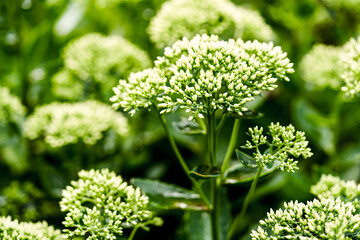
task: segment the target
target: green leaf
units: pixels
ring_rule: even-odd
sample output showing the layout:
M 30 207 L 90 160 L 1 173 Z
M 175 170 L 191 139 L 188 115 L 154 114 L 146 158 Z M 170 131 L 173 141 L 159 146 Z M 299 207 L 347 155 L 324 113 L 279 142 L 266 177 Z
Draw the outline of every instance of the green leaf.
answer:
M 333 124 L 333 119 L 327 117 L 322 115 L 312 106 L 304 99 L 300 98 L 294 101 L 293 114 L 295 120 L 303 131 L 305 131 L 306 135 L 310 137 L 320 148 L 328 154 L 332 155 L 335 150 L 335 135 L 333 129 L 332 130 Z
M 263 116 L 263 113 L 260 113 L 253 110 L 246 110 L 248 111 L 244 111 L 243 110 L 242 115 L 240 115 L 236 113 L 231 114 L 231 116 L 235 118 L 246 119 L 254 119 L 259 118 Z
M 205 134 L 205 131 L 200 124 L 196 123 L 198 122 L 191 121 L 185 118 L 181 118 L 181 120 L 173 123 L 174 128 L 179 132 L 183 134 L 192 135 L 201 134 Z
M 200 212 L 188 211 L 185 215 L 185 223 L 186 221 L 185 229 L 187 237 L 186 239 L 193 240 L 207 240 L 212 239 L 211 223 L 210 218 L 210 214 L 207 212 Z M 219 235 L 219 240 L 225 240 L 229 231 L 230 227 L 231 219 L 231 211 L 230 204 L 227 197 L 228 196 L 225 188 L 220 190 L 222 191 L 217 195 L 218 199 L 219 209 L 219 219 L 218 223 Z
M 250 168 L 245 166 L 241 163 L 236 162 L 238 163 L 233 164 L 225 173 L 225 174 L 224 184 L 231 184 L 229 185 L 236 184 L 240 184 L 250 182 L 255 178 L 258 168 Z M 275 161 L 272 167 L 270 168 L 265 167 L 262 171 L 261 173 L 261 177 L 262 177 L 269 174 L 273 172 L 277 169 L 280 164 L 280 162 L 279 161 Z
M 206 180 L 211 178 L 215 178 L 219 176 L 220 174 L 220 170 L 218 167 L 214 166 L 203 165 L 199 165 L 189 172 L 189 175 L 194 178 L 197 179 Z
M 179 186 L 162 182 L 155 180 L 137 178 L 133 178 L 131 181 L 132 184 L 138 187 L 149 197 L 151 205 L 156 208 L 163 209 L 183 209 L 190 210 L 207 211 L 207 206 L 203 202 L 200 197 L 196 192 L 188 190 Z
M 186 239 L 191 240 L 207 240 L 212 239 L 211 222 L 209 213 L 205 212 L 201 212 L 188 211 L 185 215 L 185 220 L 186 224 L 185 226 L 185 230 L 187 237 Z
M 219 197 L 219 209 L 220 215 L 219 224 L 220 240 L 226 240 L 229 231 L 231 226 L 231 222 L 232 218 L 231 213 L 231 206 L 228 197 L 227 189 L 225 188 L 224 188 L 220 190 Z
M 236 149 L 235 152 L 236 150 L 236 155 L 238 160 L 246 167 L 253 168 L 257 168 L 257 164 L 254 158 L 245 153 L 241 151 Z

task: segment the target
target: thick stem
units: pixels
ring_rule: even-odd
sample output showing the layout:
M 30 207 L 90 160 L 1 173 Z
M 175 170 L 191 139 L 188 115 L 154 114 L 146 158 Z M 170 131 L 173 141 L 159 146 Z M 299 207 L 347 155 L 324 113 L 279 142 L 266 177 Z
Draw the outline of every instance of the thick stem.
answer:
M 241 212 L 237 215 L 232 224 L 227 237 L 227 240 L 230 240 L 232 236 L 236 233 L 236 228 L 238 227 L 239 223 L 244 217 L 246 213 L 247 208 L 249 205 L 254 195 L 257 184 L 258 181 L 261 175 L 261 173 L 263 169 L 263 167 L 259 166 L 258 169 L 257 173 L 254 180 L 253 181 L 250 189 L 245 199 Z
M 214 240 L 218 240 L 219 238 L 219 208 L 218 195 L 218 191 L 216 183 L 216 179 L 214 178 L 215 179 L 211 179 L 211 200 L 213 208 L 210 214 L 212 234 L 212 239 Z M 213 113 L 208 112 L 207 117 L 206 115 L 207 121 L 207 132 L 208 146 L 209 158 L 209 162 L 211 166 L 215 166 L 217 162 L 216 161 L 216 127 L 215 114 Z
M 202 199 L 205 203 L 210 210 L 212 207 L 204 193 L 200 185 L 196 180 L 189 176 L 189 169 L 178 148 L 174 139 L 170 132 L 170 131 L 163 116 L 159 114 L 159 112 L 156 108 L 154 109 L 158 116 L 160 120 L 168 138 L 170 144 L 175 154 L 183 169 L 185 173 L 193 184 Z
M 231 136 L 227 151 L 223 162 L 222 165 L 219 179 L 218 180 L 218 185 L 220 184 L 224 177 L 224 174 L 227 168 L 230 161 L 232 155 L 234 151 L 236 143 L 239 130 L 241 121 L 239 120 L 241 119 L 235 119 Z

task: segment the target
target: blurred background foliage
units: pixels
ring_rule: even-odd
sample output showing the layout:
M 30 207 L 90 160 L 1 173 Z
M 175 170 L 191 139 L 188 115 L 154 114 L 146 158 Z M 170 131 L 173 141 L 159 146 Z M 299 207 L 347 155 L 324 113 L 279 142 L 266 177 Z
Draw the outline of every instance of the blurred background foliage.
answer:
M 340 90 L 343 85 L 339 53 L 343 52 L 343 45 L 360 35 L 360 0 L 306 0 L 298 1 L 276 0 L 203 0 L 199 1 L 161 0 L 1 0 L 0 8 L 0 213 L 24 221 L 46 220 L 60 229 L 63 216 L 59 210 L 60 191 L 73 180 L 80 169 L 101 168 L 108 167 L 128 180 L 134 177 L 155 179 L 189 188 L 191 184 L 183 174 L 168 144 L 165 134 L 155 116 L 145 111 L 130 118 L 125 114 L 119 114 L 124 121 L 116 121 L 108 99 L 112 94 L 111 89 L 120 78 L 126 79 L 131 72 L 138 71 L 152 66 L 152 61 L 163 52 L 163 47 L 170 45 L 181 35 L 191 37 L 197 33 L 219 34 L 222 39 L 241 37 L 245 39 L 271 40 L 286 51 L 296 70 L 289 83 L 283 83 L 275 92 L 265 93 L 252 107 L 265 114 L 262 118 L 242 121 L 241 132 L 254 125 L 267 126 L 271 122 L 279 122 L 283 125 L 293 123 L 297 129 L 305 131 L 315 156 L 300 162 L 300 169 L 294 174 L 283 173 L 271 174 L 262 179 L 246 218 L 242 231 L 245 236 L 258 220 L 264 217 L 269 208 L 279 208 L 284 201 L 294 200 L 305 201 L 313 198 L 309 191 L 311 185 L 318 181 L 322 173 L 331 173 L 347 180 L 360 181 L 360 107 L 358 98 L 349 98 Z M 159 212 L 164 220 L 163 228 L 155 228 L 149 233 L 142 231 L 137 237 L 143 239 L 159 236 L 163 239 L 197 239 L 187 235 L 196 226 L 196 221 L 202 213 L 163 210 Z M 167 116 L 167 121 L 174 123 L 171 128 L 190 167 L 196 166 L 204 156 L 206 141 L 201 136 L 181 134 L 181 120 L 185 113 L 179 113 Z M 249 187 L 249 183 L 229 184 L 228 191 L 233 212 L 238 212 Z M 63 106 L 73 106 L 87 100 L 110 106 L 103 112 L 94 112 L 94 106 L 80 113 L 73 112 L 61 117 Z M 225 126 L 218 145 L 218 157 L 224 157 L 232 125 L 230 120 Z M 66 144 L 48 144 L 51 137 L 62 138 Z M 246 136 L 240 133 L 237 146 L 243 145 Z M 96 136 L 95 142 L 85 140 L 88 135 Z M 37 115 L 46 107 L 50 110 L 42 116 Z M 188 224 L 182 224 L 182 219 L 188 219 Z M 70 138 L 77 134 L 86 137 Z M 37 131 L 36 136 L 28 133 Z

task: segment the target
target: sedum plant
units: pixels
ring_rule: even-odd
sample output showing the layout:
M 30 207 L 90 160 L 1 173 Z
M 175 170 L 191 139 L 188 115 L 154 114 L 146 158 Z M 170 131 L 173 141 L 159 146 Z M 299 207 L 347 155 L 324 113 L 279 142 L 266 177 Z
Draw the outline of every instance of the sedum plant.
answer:
M 252 231 L 251 236 L 251 240 L 270 239 L 302 239 L 306 240 L 315 239 L 330 239 L 347 240 L 360 239 L 360 216 L 355 207 L 351 202 L 344 203 L 340 198 L 324 198 L 320 200 L 315 199 L 312 201 L 308 201 L 306 204 L 297 202 L 297 201 L 284 204 L 284 209 L 280 209 L 274 212 L 271 208 L 266 219 L 260 221 L 260 225 L 257 229 Z
M 6 240 L 15 240 L 13 239 L 22 240 L 56 240 L 65 239 L 60 230 L 53 229 L 55 227 L 50 226 L 45 222 L 39 222 L 35 223 L 29 222 L 20 222 L 17 220 L 13 220 L 12 221 L 10 217 L 6 217 L 2 216 L 4 217 L 0 217 L 0 235 L 1 239 Z
M 315 90 L 323 90 L 326 88 L 344 92 L 348 97 L 356 97 L 360 91 L 360 50 L 360 38 L 356 39 L 352 38 L 343 46 L 338 46 L 338 47 L 321 44 L 316 44 L 303 58 L 301 62 L 300 67 L 303 73 L 303 78 L 309 87 Z
M 320 179 L 318 183 L 311 187 L 311 193 L 315 194 L 319 199 L 330 198 L 341 198 L 345 202 L 352 202 L 357 209 L 360 210 L 360 205 L 359 201 L 360 193 L 360 186 L 354 181 L 348 181 L 342 180 L 338 177 L 330 175 L 323 174 Z
M 345 81 L 345 85 L 342 89 L 346 95 L 353 97 L 358 97 L 360 94 L 360 36 L 356 39 L 352 38 L 344 45 L 344 52 L 341 58 L 340 63 L 344 66 L 345 70 L 341 77 Z
M 288 74 L 293 73 L 292 64 L 281 49 L 270 43 L 261 43 L 257 41 L 229 40 L 219 40 L 218 36 L 213 35 L 209 36 L 204 34 L 196 36 L 190 40 L 185 37 L 164 50 L 164 56 L 158 58 L 155 62 L 155 67 L 130 75 L 128 81 L 120 80 L 118 86 L 113 89 L 115 94 L 111 99 L 114 108 L 120 108 L 134 115 L 141 109 L 153 110 L 158 116 L 165 130 L 171 145 L 183 169 L 193 184 L 194 192 L 182 189 L 177 186 L 162 184 L 148 180 L 138 180 L 134 181 L 148 194 L 155 195 L 157 200 L 160 194 L 169 207 L 203 210 L 208 212 L 209 222 L 202 217 L 193 221 L 209 224 L 208 228 L 212 233 L 204 232 L 203 236 L 214 239 L 231 239 L 237 232 L 238 226 L 244 218 L 247 208 L 253 197 L 258 179 L 263 175 L 279 168 L 291 172 L 297 169 L 297 162 L 288 156 L 308 158 L 312 155 L 303 132 L 295 132 L 293 125 L 283 127 L 278 124 L 270 124 L 269 132 L 272 139 L 267 143 L 266 137 L 262 135 L 262 128 L 249 129 L 253 143 L 248 142 L 245 147 L 254 150 L 253 157 L 237 150 L 239 171 L 235 173 L 242 177 L 245 171 L 253 173 L 248 180 L 253 182 L 243 204 L 241 212 L 237 214 L 232 222 L 226 212 L 220 210 L 227 198 L 220 193 L 225 190 L 225 186 L 230 169 L 230 161 L 235 149 L 241 118 L 253 118 L 258 115 L 246 105 L 251 102 L 264 91 L 273 91 L 277 86 L 277 80 L 289 81 Z M 200 165 L 191 170 L 178 148 L 175 140 L 164 116 L 175 112 L 179 109 L 183 109 L 188 117 L 188 128 L 180 133 L 191 133 L 193 127 L 201 128 L 199 133 L 204 134 L 207 141 L 207 156 Z M 235 119 L 232 134 L 224 157 L 220 160 L 216 153 L 218 137 L 226 120 L 233 117 Z M 265 144 L 269 145 L 269 150 L 259 154 L 259 146 Z M 179 202 L 179 196 L 183 196 L 183 203 Z
M 79 181 L 71 181 L 71 185 L 66 188 L 62 193 L 63 197 L 60 203 L 61 210 L 66 213 L 64 224 L 68 229 L 64 230 L 69 238 L 77 236 L 86 236 L 86 239 L 117 239 L 117 236 L 122 236 L 124 228 L 133 228 L 129 239 L 133 239 L 135 233 L 138 228 L 148 229 L 147 225 L 151 224 L 158 226 L 162 225 L 162 220 L 154 215 L 148 206 L 149 201 L 147 196 L 142 194 L 139 188 L 135 188 L 123 181 L 121 177 L 105 168 L 101 170 L 93 170 L 87 171 L 83 170 L 79 172 Z
M 121 114 L 115 112 L 105 104 L 92 100 L 87 100 L 89 101 L 74 103 L 62 103 L 54 102 L 50 104 L 38 107 L 34 112 L 27 120 L 25 126 L 25 134 L 30 139 L 36 139 L 40 138 L 51 147 L 56 148 L 81 141 L 88 145 L 94 145 L 98 140 L 102 139 L 105 132 L 111 129 L 115 131 L 118 136 L 126 136 L 128 131 L 128 124 L 126 118 Z
M 343 84 L 341 78 L 342 69 L 339 65 L 340 55 L 341 51 L 341 47 L 332 46 L 321 44 L 317 44 L 302 58 L 300 65 L 300 69 L 303 74 L 302 75 L 308 89 L 319 90 L 323 90 L 327 88 L 339 90 Z
M 251 142 L 247 141 L 244 148 L 250 149 L 254 149 L 256 151 L 253 154 L 257 165 L 263 168 L 270 164 L 274 164 L 274 160 L 279 162 L 279 167 L 282 171 L 293 172 L 298 169 L 297 164 L 298 162 L 291 158 L 289 158 L 289 155 L 293 156 L 297 158 L 301 155 L 305 158 L 312 157 L 311 149 L 307 147 L 308 143 L 305 137 L 305 133 L 300 131 L 295 131 L 295 128 L 291 124 L 285 127 L 280 125 L 279 123 L 272 123 L 269 127 L 269 135 L 271 136 L 271 140 L 262 134 L 263 132 L 263 128 L 254 127 L 249 129 L 249 134 L 251 138 Z M 259 149 L 261 145 L 268 145 L 269 147 L 263 154 Z
M 151 63 L 148 54 L 127 40 L 119 36 L 106 36 L 96 33 L 90 33 L 72 41 L 65 46 L 63 51 L 64 69 L 54 76 L 52 80 L 53 89 L 53 93 L 59 97 L 66 99 L 74 100 L 91 97 L 93 94 L 97 97 L 106 96 L 107 93 L 119 78 L 126 78 L 132 72 L 141 70 L 145 68 L 150 67 Z
M 197 34 L 215 34 L 225 39 L 232 38 L 242 38 L 248 40 L 257 39 L 261 41 L 269 41 L 274 39 L 275 35 L 271 28 L 266 24 L 264 20 L 258 12 L 252 10 L 237 6 L 230 1 L 226 0 L 200 0 L 196 1 L 186 0 L 172 0 L 164 3 L 160 10 L 151 21 L 148 31 L 151 39 L 159 48 L 172 45 L 176 41 L 184 37 L 192 38 Z

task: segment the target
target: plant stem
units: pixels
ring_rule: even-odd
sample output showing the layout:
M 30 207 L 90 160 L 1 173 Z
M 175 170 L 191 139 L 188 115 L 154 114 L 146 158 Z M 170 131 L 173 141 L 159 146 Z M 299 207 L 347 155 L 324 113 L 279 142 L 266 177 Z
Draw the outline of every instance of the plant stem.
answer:
M 251 187 L 245 199 L 241 212 L 237 215 L 232 224 L 227 237 L 227 240 L 230 240 L 234 233 L 236 233 L 236 228 L 238 227 L 240 220 L 242 220 L 245 215 L 247 208 L 251 201 L 254 195 L 258 180 L 259 180 L 263 167 L 259 166 L 258 169 L 256 176 L 252 183 Z
M 224 173 L 226 170 L 232 154 L 234 150 L 236 143 L 237 138 L 240 124 L 240 120 L 236 119 L 234 123 L 234 124 L 230 140 L 226 154 L 224 160 L 222 164 L 220 175 L 216 180 L 216 184 L 214 193 L 216 194 L 216 200 L 214 204 L 214 211 L 213 211 L 216 218 L 219 219 L 220 217 L 219 208 L 220 198 L 220 194 L 222 185 L 222 181 L 224 176 Z M 222 128 L 219 128 L 223 123 L 220 122 L 217 131 L 218 131 Z
M 212 178 L 214 179 L 211 179 L 211 200 L 213 208 L 210 214 L 211 224 L 212 236 L 212 240 L 218 240 L 219 238 L 219 212 L 218 191 L 216 183 L 216 178 Z M 216 128 L 215 113 L 211 113 L 209 110 L 208 113 L 206 117 L 207 123 L 207 132 L 208 146 L 209 158 L 209 162 L 211 166 L 215 166 L 217 162 L 216 161 Z
M 133 228 L 129 237 L 128 240 L 133 240 L 134 237 L 136 232 L 139 227 L 138 225 L 134 225 L 136 226 Z
M 165 119 L 162 115 L 160 115 L 159 111 L 154 107 L 157 114 L 160 120 L 168 138 L 170 144 L 173 150 L 183 169 L 186 175 L 190 180 L 193 184 L 202 199 L 209 209 L 212 209 L 212 207 L 204 193 L 200 185 L 196 180 L 189 176 L 189 169 L 178 148 L 174 139 L 170 132 Z
M 231 136 L 227 151 L 223 162 L 222 165 L 219 179 L 218 180 L 218 185 L 220 185 L 222 180 L 223 180 L 224 174 L 227 168 L 232 155 L 234 151 L 238 134 L 241 121 L 239 120 L 241 119 L 235 119 Z

